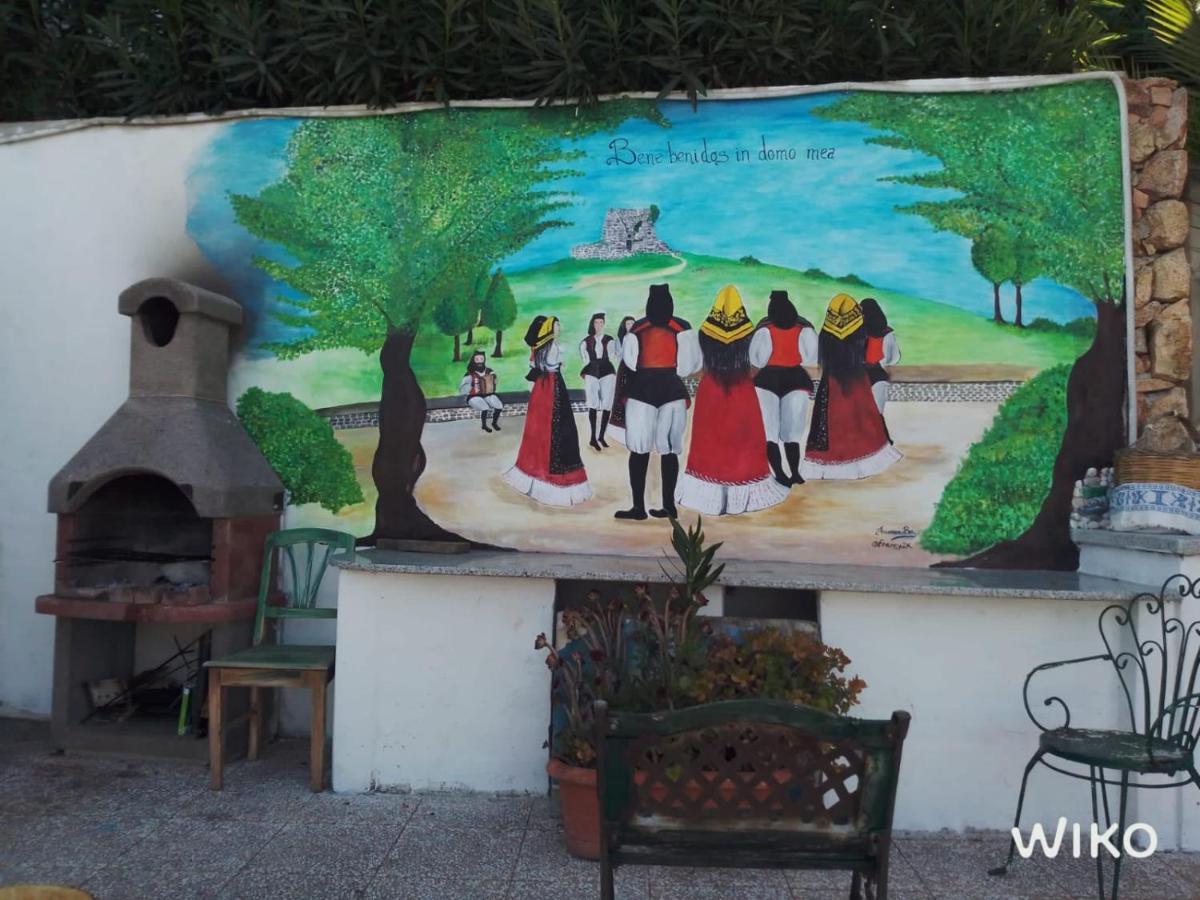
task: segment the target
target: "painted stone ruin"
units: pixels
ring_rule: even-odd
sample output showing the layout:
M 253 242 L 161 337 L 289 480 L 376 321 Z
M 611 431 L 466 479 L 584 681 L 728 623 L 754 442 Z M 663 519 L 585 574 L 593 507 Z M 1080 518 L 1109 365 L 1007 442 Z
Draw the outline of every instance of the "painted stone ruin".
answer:
M 733 101 L 615 100 L 588 111 L 528 107 L 434 110 L 386 116 L 245 121 L 224 125 L 192 165 L 189 232 L 249 308 L 251 328 L 231 374 L 243 421 L 289 484 L 289 524 L 325 524 L 372 538 L 454 539 L 523 550 L 658 555 L 666 515 L 703 519 L 730 558 L 892 566 L 1072 567 L 1076 559 L 1067 528 L 1073 480 L 1090 466 L 1104 466 L 1128 435 L 1126 303 L 1135 298 L 1127 275 L 1121 95 L 1111 77 L 1082 76 L 986 91 L 818 91 Z M 1168 326 L 1142 320 L 1169 301 L 1138 282 L 1137 347 L 1158 346 Z M 1142 408 L 1174 395 L 1157 360 L 1138 364 Z

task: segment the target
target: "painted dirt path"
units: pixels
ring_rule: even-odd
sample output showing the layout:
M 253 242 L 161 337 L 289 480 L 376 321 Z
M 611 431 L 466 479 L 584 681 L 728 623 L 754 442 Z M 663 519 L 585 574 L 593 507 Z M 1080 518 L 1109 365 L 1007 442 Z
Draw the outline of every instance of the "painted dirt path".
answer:
M 787 500 L 774 508 L 746 515 L 705 519 L 711 539 L 726 541 L 729 557 L 922 567 L 943 557 L 927 553 L 911 542 L 897 542 L 876 530 L 922 529 L 928 525 L 938 498 L 971 444 L 978 440 L 995 416 L 997 404 L 979 402 L 931 403 L 894 402 L 887 407 L 888 427 L 905 458 L 880 475 L 858 482 L 812 482 L 793 488 Z M 543 507 L 513 491 L 500 477 L 516 456 L 524 420 L 522 416 L 501 418 L 501 434 L 483 434 L 476 419 L 426 427 L 423 441 L 430 463 L 418 486 L 418 501 L 436 522 L 465 536 L 526 550 L 587 552 L 657 556 L 668 542 L 664 521 L 626 522 L 613 519 L 614 511 L 628 506 L 627 451 L 617 443 L 600 455 L 583 446 L 583 457 L 596 496 L 585 504 L 565 510 Z M 378 434 L 372 428 L 337 431 L 338 438 L 351 449 L 367 500 L 335 517 L 308 505 L 292 517 L 307 523 L 321 521 L 361 534 L 369 532 L 375 495 L 368 476 Z M 660 489 L 654 460 L 647 490 L 648 504 L 657 505 Z M 586 415 L 576 416 L 580 434 L 586 439 L 588 425 Z M 690 521 L 695 515 L 681 507 L 682 518 Z
M 684 270 L 688 264 L 686 259 L 672 253 L 670 257 L 676 260 L 676 264 L 653 270 L 620 275 L 599 274 L 582 276 L 574 282 L 573 287 L 577 290 L 596 285 L 615 284 L 634 282 L 644 282 L 676 274 Z

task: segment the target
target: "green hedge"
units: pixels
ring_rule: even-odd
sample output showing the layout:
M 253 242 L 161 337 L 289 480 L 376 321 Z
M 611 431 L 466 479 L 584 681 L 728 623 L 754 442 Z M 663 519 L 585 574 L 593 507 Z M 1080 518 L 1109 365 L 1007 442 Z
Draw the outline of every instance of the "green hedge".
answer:
M 921 533 L 920 545 L 931 552 L 964 555 L 973 554 L 1003 540 L 1016 538 L 1025 531 L 1038 513 L 1051 484 L 1053 467 L 1067 423 L 1066 387 L 1071 365 L 1064 364 L 1042 371 L 1005 400 L 988 430 L 969 450 L 953 479 L 946 485 L 930 525 Z
M 289 393 L 270 393 L 252 386 L 239 397 L 236 405 L 238 417 L 287 488 L 291 505 L 317 503 L 335 513 L 343 507 L 363 501 L 363 493 L 356 479 L 351 453 L 337 441 L 330 423 Z
M 694 97 L 710 88 L 1071 71 L 1092 53 L 1105 31 L 1097 3 L 1050 0 L 923 0 L 919 3 L 880 0 L 422 0 L 161 0 L 0 0 L 0 118 L 10 120 L 223 111 L 254 107 L 365 104 L 376 107 L 414 100 L 503 97 L 591 101 L 599 94 L 629 91 L 684 91 Z

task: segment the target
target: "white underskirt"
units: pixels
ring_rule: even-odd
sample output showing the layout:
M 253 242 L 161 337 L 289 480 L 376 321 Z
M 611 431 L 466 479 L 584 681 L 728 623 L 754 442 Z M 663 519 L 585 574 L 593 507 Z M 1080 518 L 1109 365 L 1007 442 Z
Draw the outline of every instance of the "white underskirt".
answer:
M 563 507 L 569 507 L 585 502 L 593 496 L 592 486 L 587 480 L 575 485 L 557 485 L 537 479 L 521 470 L 515 464 L 503 474 L 504 480 L 517 491 L 544 505 Z
M 801 465 L 801 475 L 806 480 L 858 480 L 878 474 L 903 458 L 903 454 L 891 444 L 886 444 L 876 452 L 864 457 L 854 460 L 836 463 L 824 463 L 809 459 L 806 455 Z
M 608 440 L 610 438 L 616 441 L 622 445 L 625 445 L 625 428 L 621 426 L 615 426 L 610 423 L 605 433 L 605 439 Z
M 745 484 L 722 484 L 702 479 L 685 472 L 680 475 L 675 494 L 675 503 L 707 515 L 733 515 L 768 508 L 782 502 L 788 495 L 788 488 L 782 485 L 772 476 Z

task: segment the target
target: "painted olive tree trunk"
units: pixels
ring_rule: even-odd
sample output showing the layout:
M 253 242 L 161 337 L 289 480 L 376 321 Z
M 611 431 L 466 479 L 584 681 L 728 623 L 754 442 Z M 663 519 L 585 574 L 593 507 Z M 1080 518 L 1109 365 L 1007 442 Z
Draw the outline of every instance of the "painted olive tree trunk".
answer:
M 440 527 L 420 508 L 415 498 L 415 487 L 426 466 L 427 459 L 421 443 L 426 411 L 425 397 L 411 365 L 411 356 L 415 335 L 393 329 L 388 333 L 380 353 L 382 385 L 379 413 L 379 440 L 372 466 L 372 476 L 378 492 L 375 530 L 363 543 L 372 543 L 379 538 L 422 540 L 463 540 L 459 536 Z
M 1000 298 L 1000 290 L 1001 284 L 998 282 L 993 282 L 993 301 L 994 305 L 993 320 L 999 323 L 1004 323 L 1005 321 L 1002 314 Z

